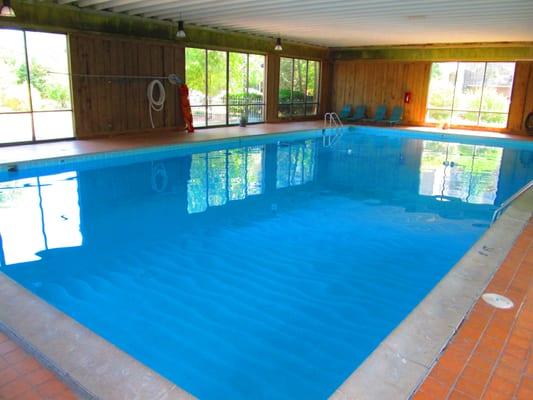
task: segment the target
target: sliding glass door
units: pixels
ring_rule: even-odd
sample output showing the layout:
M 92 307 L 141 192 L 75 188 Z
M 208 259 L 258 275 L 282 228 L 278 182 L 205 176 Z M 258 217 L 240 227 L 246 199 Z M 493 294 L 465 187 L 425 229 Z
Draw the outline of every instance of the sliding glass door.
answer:
M 190 100 L 195 127 L 233 125 L 239 123 L 241 117 L 246 117 L 248 123 L 264 122 L 265 108 L 265 96 L 264 92 L 265 72 L 265 56 L 254 54 L 192 48 L 186 48 L 186 82 L 189 88 Z
M 67 40 L 66 35 L 6 29 L 0 29 L 0 110 L 0 144 L 49 140 L 54 139 L 70 138 L 74 136 Z

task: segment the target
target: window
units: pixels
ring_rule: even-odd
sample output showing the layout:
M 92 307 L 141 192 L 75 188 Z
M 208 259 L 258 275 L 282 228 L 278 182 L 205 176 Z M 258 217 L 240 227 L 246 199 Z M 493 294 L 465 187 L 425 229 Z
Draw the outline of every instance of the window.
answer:
M 195 126 L 200 127 L 238 124 L 242 116 L 246 117 L 249 123 L 264 122 L 265 100 L 264 90 L 265 72 L 265 57 L 262 55 L 191 48 L 186 48 L 186 81 L 189 88 L 191 107 Z
M 293 116 L 310 116 L 317 115 L 318 111 L 319 97 L 318 99 L 319 87 L 320 63 L 317 61 L 287 58 L 282 57 L 280 60 L 279 102 L 278 107 L 278 115 L 281 119 Z
M 73 127 L 68 55 L 66 35 L 6 29 L 0 29 L 0 95 L 0 143 L 28 142 L 73 137 Z
M 446 62 L 432 64 L 430 84 L 429 88 L 426 118 L 426 122 L 438 123 L 445 122 L 455 125 L 471 125 L 503 128 L 507 126 L 507 122 L 515 67 L 515 63 L 499 62 Z
M 264 146 L 254 146 L 243 148 L 214 151 L 206 153 L 193 154 L 189 180 L 187 189 L 188 193 L 188 214 L 205 212 L 209 207 L 225 205 L 228 201 L 241 200 L 249 196 L 261 194 L 263 190 L 263 174 Z

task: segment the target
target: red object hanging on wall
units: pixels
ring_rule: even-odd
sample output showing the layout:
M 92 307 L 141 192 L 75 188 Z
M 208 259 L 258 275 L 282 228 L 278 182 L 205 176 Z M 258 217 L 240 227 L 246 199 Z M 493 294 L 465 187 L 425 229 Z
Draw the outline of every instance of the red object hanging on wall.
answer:
M 410 103 L 411 98 L 411 94 L 412 95 L 410 91 L 408 91 L 404 93 L 404 103 Z
M 189 100 L 189 91 L 187 85 L 183 84 L 179 86 L 180 101 L 181 109 L 187 132 L 191 133 L 194 132 L 193 120 L 191 108 Z

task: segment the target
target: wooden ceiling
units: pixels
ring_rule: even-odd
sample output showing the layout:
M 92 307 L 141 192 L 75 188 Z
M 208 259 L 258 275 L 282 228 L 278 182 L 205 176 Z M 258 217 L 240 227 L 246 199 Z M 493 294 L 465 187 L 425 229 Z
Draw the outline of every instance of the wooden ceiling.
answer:
M 533 41 L 533 0 L 310 0 L 114 0 L 55 0 L 60 4 L 67 4 L 83 8 L 101 10 L 163 20 L 177 21 L 181 18 L 189 24 L 289 39 L 306 43 L 335 47 L 414 44 L 521 41 Z

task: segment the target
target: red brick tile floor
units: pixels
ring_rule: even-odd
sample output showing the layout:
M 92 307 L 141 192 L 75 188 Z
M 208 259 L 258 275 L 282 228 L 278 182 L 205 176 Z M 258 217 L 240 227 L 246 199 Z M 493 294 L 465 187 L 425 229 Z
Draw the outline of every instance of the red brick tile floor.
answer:
M 465 399 L 532 400 L 533 396 L 533 255 L 533 218 L 513 247 L 485 291 L 506 295 L 514 302 L 514 308 L 506 310 L 493 308 L 480 299 L 446 348 L 426 379 L 415 394 L 413 400 Z
M 64 400 L 77 399 L 77 397 L 60 379 L 49 370 L 21 348 L 13 341 L 0 331 L 0 400 Z

